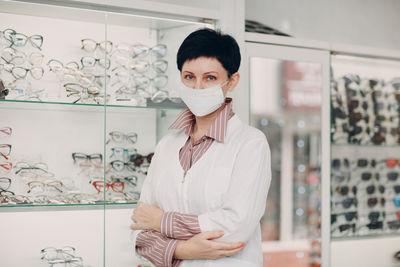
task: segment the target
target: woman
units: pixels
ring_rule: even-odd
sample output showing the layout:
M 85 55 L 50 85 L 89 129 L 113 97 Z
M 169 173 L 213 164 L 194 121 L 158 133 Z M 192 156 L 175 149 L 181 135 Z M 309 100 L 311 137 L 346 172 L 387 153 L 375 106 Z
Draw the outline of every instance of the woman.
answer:
M 136 251 L 157 266 L 262 266 L 261 236 L 259 222 L 265 210 L 266 198 L 270 182 L 270 155 L 268 143 L 262 132 L 241 122 L 232 110 L 232 99 L 226 97 L 228 91 L 232 91 L 239 82 L 240 51 L 237 42 L 230 36 L 208 29 L 201 29 L 190 34 L 183 42 L 178 51 L 177 63 L 182 83 L 179 92 L 187 107 L 170 127 L 171 132 L 163 138 L 158 144 L 141 193 L 141 199 L 131 218 Z

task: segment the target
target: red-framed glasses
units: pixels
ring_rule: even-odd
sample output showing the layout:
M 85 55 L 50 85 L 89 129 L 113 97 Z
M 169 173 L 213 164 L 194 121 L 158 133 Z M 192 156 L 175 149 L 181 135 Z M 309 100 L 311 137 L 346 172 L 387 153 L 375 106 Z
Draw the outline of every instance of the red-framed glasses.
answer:
M 115 192 L 119 193 L 123 193 L 124 187 L 124 183 L 120 181 L 116 181 L 111 183 L 108 183 L 100 180 L 98 181 L 93 181 L 92 184 L 95 187 L 99 194 L 102 192 L 106 191 L 110 188 Z M 105 191 L 104 189 L 105 186 Z
M 0 129 L 0 136 L 11 136 L 12 132 L 12 128 L 10 127 L 3 127 L 1 128 Z

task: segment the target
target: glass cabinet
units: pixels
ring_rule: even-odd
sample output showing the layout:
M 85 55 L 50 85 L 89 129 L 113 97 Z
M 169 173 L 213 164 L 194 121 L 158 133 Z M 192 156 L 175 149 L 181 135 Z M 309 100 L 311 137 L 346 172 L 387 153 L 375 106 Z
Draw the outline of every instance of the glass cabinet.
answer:
M 324 51 L 255 43 L 247 41 L 246 48 L 249 71 L 250 105 L 250 124 L 265 133 L 268 140 L 271 151 L 272 180 L 267 200 L 267 207 L 261 222 L 264 259 L 264 266 L 321 266 L 321 203 L 322 195 L 321 186 L 322 150 L 321 145 L 322 98 L 327 91 L 329 82 L 329 53 Z
M 175 63 L 176 53 L 179 45 L 190 32 L 201 27 L 215 27 L 214 20 L 206 20 L 185 16 L 173 18 L 155 14 L 149 16 L 119 9 L 108 11 L 86 7 L 73 7 L 5 1 L 0 1 L 0 79 L 2 83 L 0 101 L 0 205 L 2 223 L 0 234 L 7 243 L 1 250 L 1 266 L 47 266 L 53 264 L 74 264 L 78 266 L 134 266 L 140 263 L 134 257 L 133 248 L 129 238 L 130 212 L 140 196 L 140 191 L 157 142 L 165 133 L 179 112 L 185 107 L 174 89 L 179 78 Z
M 332 55 L 331 106 L 331 211 L 331 238 L 342 238 L 365 236 L 395 235 L 400 233 L 400 181 L 399 177 L 400 133 L 400 62 L 394 60 L 344 55 Z

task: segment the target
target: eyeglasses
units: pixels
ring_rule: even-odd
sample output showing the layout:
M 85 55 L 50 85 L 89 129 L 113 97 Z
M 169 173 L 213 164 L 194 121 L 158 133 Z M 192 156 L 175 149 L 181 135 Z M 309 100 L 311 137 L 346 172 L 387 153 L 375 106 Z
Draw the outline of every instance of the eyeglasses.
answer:
M 124 183 L 120 181 L 115 181 L 111 183 L 107 183 L 103 181 L 92 181 L 92 185 L 95 187 L 99 194 L 102 192 L 104 192 L 104 187 L 106 192 L 110 187 L 114 192 L 120 193 L 123 193 L 124 187 Z
M 377 187 L 378 189 L 378 190 L 382 195 L 385 191 L 385 187 L 382 185 L 377 186 L 373 185 L 370 185 L 366 187 L 366 190 L 367 194 L 374 194 L 376 189 Z
M 367 115 L 363 116 L 361 113 L 357 112 L 353 113 L 351 113 L 348 115 L 350 124 L 355 124 L 361 120 L 361 119 L 365 120 L 366 123 L 370 122 L 369 121 L 369 115 Z
M 38 80 L 42 78 L 44 73 L 44 69 L 41 67 L 23 68 L 25 67 L 13 67 L 11 70 L 11 74 L 13 75 L 15 79 L 23 79 L 27 76 L 28 72 L 34 79 Z
M 43 193 L 49 189 L 51 190 L 54 189 L 58 191 L 59 192 L 63 192 L 61 189 L 63 185 L 61 181 L 51 181 L 46 183 L 44 182 L 36 181 L 32 181 L 27 184 L 29 188 L 30 189 L 26 192 L 28 193 L 32 193 L 30 192 L 37 193 Z
M 2 59 L 4 63 L 9 64 L 21 65 L 25 63 L 26 61 L 32 65 L 33 66 L 41 65 L 43 61 L 44 55 L 41 53 L 37 52 L 33 52 L 29 54 L 29 56 L 22 52 L 14 49 L 12 48 L 8 48 L 8 50 L 3 51 L 3 52 L 0 58 Z
M 88 155 L 83 153 L 72 153 L 72 157 L 75 163 L 81 163 L 90 161 L 91 162 L 97 164 L 101 164 L 102 162 L 102 154 L 96 153 L 98 154 L 92 154 Z
M 396 207 L 400 207 L 400 196 L 396 196 L 393 201 L 394 201 L 394 203 Z
M 156 57 L 156 58 L 160 58 L 165 56 L 167 52 L 167 46 L 163 44 L 159 44 L 151 48 L 141 44 L 137 44 L 132 46 L 133 52 L 133 57 L 139 57 L 137 58 L 144 57 L 149 54 L 150 54 Z
M 100 94 L 100 90 L 98 87 L 94 86 L 85 87 L 79 84 L 75 83 L 66 83 L 68 84 L 64 84 L 64 87 L 69 94 L 66 96 L 69 97 L 75 95 L 86 94 L 94 96 L 96 96 Z
M 132 144 L 136 144 L 137 140 L 137 134 L 133 132 L 132 132 L 125 134 L 121 132 L 117 131 L 113 131 L 109 133 L 109 134 L 111 138 L 105 143 L 108 144 L 111 140 L 118 143 L 120 143 L 126 141 Z
M 47 171 L 48 168 L 46 163 L 41 163 L 43 162 L 32 164 L 30 164 L 26 162 L 17 162 L 15 166 L 16 169 L 19 169 L 14 174 L 29 178 L 40 178 L 38 177 L 45 178 L 50 178 L 54 177 L 54 174 Z
M 361 179 L 364 181 L 369 181 L 372 177 L 372 173 L 370 172 L 365 172 L 361 173 Z M 375 173 L 375 179 L 378 180 L 380 179 L 380 175 L 379 173 Z
M 3 162 L 1 163 L 0 164 L 0 173 L 7 173 L 11 171 L 13 165 L 12 162 Z
M 370 223 L 364 226 L 367 226 L 370 230 L 383 229 L 383 221 L 374 221 Z
M 351 207 L 353 204 L 356 208 L 358 204 L 358 203 L 357 199 L 354 197 L 347 197 L 347 198 L 341 201 L 337 202 L 337 204 L 341 203 L 343 207 L 343 208 L 347 209 Z
M 351 222 L 353 220 L 358 218 L 358 213 L 355 211 L 351 212 L 348 212 L 336 214 L 332 214 L 331 217 L 331 224 L 335 223 L 337 220 L 337 216 L 341 215 L 345 215 L 344 216 L 347 222 Z
M 21 33 L 12 33 L 14 34 L 10 34 L 12 43 L 12 46 L 20 47 L 25 46 L 28 41 L 30 42 L 32 46 L 40 50 L 43 44 L 43 37 L 40 35 L 35 35 L 29 36 L 29 37 Z
M 113 48 L 113 43 L 110 41 L 104 41 L 99 43 L 91 39 L 82 39 L 81 41 L 82 45 L 81 49 L 87 52 L 93 52 L 98 48 L 103 52 L 110 53 L 112 53 L 111 52 Z
M 110 162 L 111 167 L 116 171 L 119 171 L 117 172 L 124 170 L 126 168 L 133 171 L 135 170 L 135 166 L 133 162 L 124 162 L 120 160 L 115 160 Z
M 91 68 L 95 67 L 96 64 L 107 69 L 109 69 L 111 65 L 111 63 L 110 59 L 106 58 L 96 58 L 89 56 L 85 56 L 81 58 L 81 63 L 83 68 Z
M 397 165 L 399 165 L 400 167 L 400 160 L 394 159 L 386 159 L 385 162 L 386 162 L 386 166 L 389 168 L 393 168 Z
M 0 155 L 4 157 L 7 161 L 8 159 L 7 155 L 8 156 L 10 155 L 12 146 L 9 144 L 0 144 Z
M 53 72 L 68 71 L 75 71 L 79 70 L 79 65 L 78 63 L 74 61 L 68 62 L 68 63 L 64 65 L 61 61 L 54 59 L 50 59 L 47 64 L 49 68 L 49 70 Z
M 0 177 L 0 190 L 3 191 L 7 191 L 11 185 L 11 179 L 9 178 L 4 177 Z
M 6 40 L 8 43 L 8 45 L 11 45 L 12 41 L 11 35 L 16 34 L 16 31 L 12 29 L 7 29 L 3 31 L 0 31 L 0 38 Z
M 367 199 L 367 203 L 368 207 L 372 208 L 375 207 L 378 203 L 380 199 L 380 202 L 380 203 L 383 208 L 385 206 L 385 202 L 386 202 L 385 198 L 381 198 L 373 197 Z
M 115 157 L 122 157 L 124 159 L 128 159 L 129 157 L 129 152 L 131 151 L 135 153 L 136 153 L 136 149 L 128 149 L 120 147 L 113 147 L 112 149 L 111 147 L 112 154 L 111 152 L 110 158 Z
M 400 194 L 400 185 L 395 185 L 393 188 L 395 193 L 398 194 Z
M 350 191 L 350 187 L 346 185 L 344 186 L 340 186 L 336 187 L 336 190 L 335 191 L 344 196 L 348 195 L 349 191 Z M 357 193 L 357 188 L 358 187 L 355 186 L 351 187 L 351 190 L 354 195 L 358 194 Z
M 168 76 L 164 75 L 156 76 L 155 78 L 151 79 L 145 76 L 140 75 L 134 77 L 135 86 L 139 89 L 145 89 L 149 87 L 150 85 L 155 87 L 158 88 L 162 88 L 166 86 L 168 82 Z
M 83 267 L 83 259 L 80 257 L 73 257 L 75 258 L 67 259 L 57 259 L 48 261 L 50 267 Z
M 374 212 L 370 212 L 368 215 L 369 220 L 372 222 L 378 221 L 379 218 L 382 213 L 383 220 L 385 217 L 385 212 L 383 212 L 373 211 Z
M 394 221 L 388 221 L 387 224 L 390 230 L 399 230 L 400 228 L 400 220 L 396 220 Z M 399 257 L 400 259 L 400 254 Z
M 145 165 L 149 165 L 151 162 L 152 158 L 154 155 L 154 153 L 151 153 L 147 155 L 141 155 L 136 153 L 130 156 L 130 161 L 136 164 L 134 165 L 140 167 L 144 162 L 148 163 Z
M 363 159 L 358 159 L 357 162 L 357 167 L 367 167 L 369 164 L 373 169 L 376 165 L 376 160 L 372 159 L 373 160 Z
M 337 170 L 340 169 L 341 166 L 343 166 L 347 168 L 351 167 L 350 166 L 349 160 L 345 158 L 346 159 L 333 159 L 332 162 L 332 168 Z
M 41 250 L 42 256 L 41 260 L 42 259 L 50 260 L 61 259 L 70 259 L 74 257 L 75 255 L 75 248 L 70 246 L 66 246 L 59 249 L 58 249 L 54 247 L 47 247 Z

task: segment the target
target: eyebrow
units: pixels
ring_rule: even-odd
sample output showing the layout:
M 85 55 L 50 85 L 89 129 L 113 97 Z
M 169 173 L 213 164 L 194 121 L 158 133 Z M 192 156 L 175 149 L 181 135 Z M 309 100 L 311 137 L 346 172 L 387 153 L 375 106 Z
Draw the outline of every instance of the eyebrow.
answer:
M 218 72 L 216 71 L 208 71 L 210 72 L 206 72 L 202 74 L 209 74 L 213 73 L 218 74 Z M 186 70 L 182 72 L 186 72 L 191 74 L 195 74 L 193 72 Z

